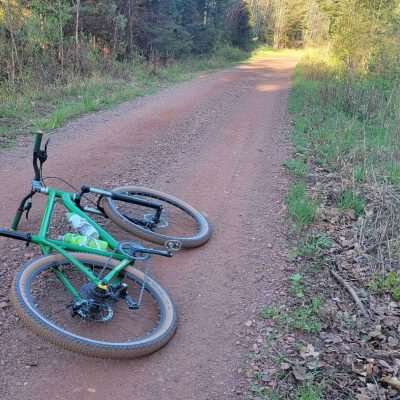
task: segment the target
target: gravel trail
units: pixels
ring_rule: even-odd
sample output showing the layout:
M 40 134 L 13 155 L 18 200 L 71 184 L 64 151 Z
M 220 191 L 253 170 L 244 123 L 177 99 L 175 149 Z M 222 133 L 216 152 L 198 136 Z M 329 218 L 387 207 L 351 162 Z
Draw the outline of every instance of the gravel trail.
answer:
M 296 60 L 289 58 L 272 58 L 209 74 L 112 109 L 83 117 L 56 131 L 49 147 L 49 159 L 45 166 L 46 175 L 60 176 L 78 186 L 84 184 L 109 188 L 129 183 L 145 185 L 171 193 L 185 200 L 209 216 L 215 232 L 209 243 L 198 249 L 180 252 L 172 259 L 152 258 L 152 274 L 169 292 L 177 305 L 178 319 L 178 333 L 164 349 L 148 357 L 127 361 L 110 361 L 94 359 L 63 351 L 37 337 L 23 326 L 8 303 L 8 289 L 14 272 L 21 263 L 31 258 L 36 250 L 9 240 L 0 238 L 0 400 L 84 400 L 88 399 L 105 400 L 224 400 L 245 398 L 246 379 L 239 371 L 252 350 L 247 345 L 246 322 L 256 314 L 259 306 L 272 303 L 282 292 L 283 270 L 286 252 L 285 245 L 284 196 L 289 182 L 281 164 L 289 154 L 287 104 L 291 75 Z M 22 138 L 14 149 L 0 152 L 0 226 L 8 226 L 18 201 L 29 187 L 31 175 L 31 141 Z M 35 199 L 30 219 L 20 227 L 32 231 L 39 221 L 41 199 Z

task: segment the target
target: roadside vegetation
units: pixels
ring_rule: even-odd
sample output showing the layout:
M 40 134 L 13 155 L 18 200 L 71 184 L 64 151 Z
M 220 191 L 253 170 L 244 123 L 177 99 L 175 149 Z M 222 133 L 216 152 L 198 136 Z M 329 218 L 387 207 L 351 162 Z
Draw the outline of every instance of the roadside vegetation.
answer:
M 102 0 L 94 2 L 89 0 L 35 0 L 27 2 L 20 0 L 0 0 L 0 145 L 10 143 L 17 135 L 36 128 L 47 130 L 55 129 L 70 119 L 84 113 L 95 111 L 152 92 L 160 87 L 189 78 L 196 72 L 224 67 L 247 57 L 252 45 L 252 40 L 249 5 L 243 0 L 211 2 L 200 0 L 181 1 L 175 0 L 145 2 L 140 0 Z
M 349 399 L 364 400 L 397 398 L 400 390 L 400 335 L 398 329 L 400 322 L 400 139 L 400 77 L 398 53 L 399 34 L 397 29 L 399 10 L 395 2 L 380 3 L 357 1 L 321 2 L 321 6 L 330 22 L 330 36 L 326 46 L 307 50 L 296 69 L 289 104 L 292 127 L 293 156 L 283 164 L 293 179 L 286 198 L 289 227 L 288 234 L 292 247 L 288 255 L 287 297 L 274 304 L 260 305 L 258 335 L 264 338 L 250 356 L 249 366 L 252 384 L 248 399 Z
M 10 144 L 20 134 L 25 134 L 33 129 L 42 129 L 48 131 L 58 128 L 71 119 L 80 115 L 111 107 L 120 103 L 154 92 L 163 87 L 191 78 L 197 73 L 226 67 L 246 59 L 250 53 L 239 49 L 226 45 L 218 48 L 207 58 L 194 57 L 183 60 L 174 61 L 165 66 L 156 68 L 142 59 L 135 60 L 123 63 L 114 62 L 105 67 L 103 71 L 94 67 L 93 73 L 88 77 L 71 76 L 65 83 L 61 84 L 44 85 L 40 87 L 28 84 L 20 91 L 8 90 L 2 91 L 0 95 L 0 146 Z

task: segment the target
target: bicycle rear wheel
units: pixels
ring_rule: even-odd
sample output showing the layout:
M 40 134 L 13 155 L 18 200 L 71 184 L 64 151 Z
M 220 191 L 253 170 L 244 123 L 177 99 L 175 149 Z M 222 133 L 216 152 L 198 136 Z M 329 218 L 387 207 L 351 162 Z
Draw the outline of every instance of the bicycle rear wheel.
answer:
M 86 278 L 69 262 L 60 255 L 51 255 L 38 258 L 28 263 L 17 273 L 12 286 L 11 298 L 19 315 L 36 333 L 69 350 L 100 358 L 134 358 L 154 352 L 166 344 L 172 337 L 176 329 L 176 316 L 174 304 L 164 289 L 150 277 L 145 278 L 144 273 L 132 267 L 126 268 L 122 281 L 128 285 L 129 296 L 138 299 L 144 279 L 146 279 L 140 308 L 132 311 L 122 298 L 110 306 L 104 305 L 95 319 L 83 319 L 78 316 L 72 316 L 70 305 L 74 299 L 70 293 L 56 276 L 54 269 L 60 268 L 77 290 L 83 291 L 88 285 Z M 97 274 L 103 273 L 116 265 L 116 261 L 97 256 L 85 254 L 73 254 L 77 259 Z
M 160 222 L 150 227 L 148 223 L 154 215 L 155 211 L 142 205 L 138 205 L 105 197 L 103 205 L 106 215 L 114 222 L 125 230 L 144 239 L 159 244 L 163 244 L 168 240 L 179 240 L 182 244 L 182 248 L 191 248 L 200 246 L 207 242 L 211 235 L 211 229 L 207 220 L 201 213 L 185 202 L 173 196 L 154 190 L 146 188 L 133 186 L 127 186 L 114 189 L 113 192 L 128 195 L 139 200 L 149 201 L 162 206 L 163 210 Z

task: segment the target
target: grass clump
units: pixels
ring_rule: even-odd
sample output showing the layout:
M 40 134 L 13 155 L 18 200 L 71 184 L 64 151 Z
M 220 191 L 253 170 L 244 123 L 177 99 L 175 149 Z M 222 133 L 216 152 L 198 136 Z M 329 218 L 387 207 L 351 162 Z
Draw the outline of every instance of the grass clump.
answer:
M 322 385 L 316 385 L 310 382 L 304 384 L 296 390 L 295 395 L 295 400 L 319 400 L 323 399 L 323 389 Z
M 284 164 L 285 167 L 294 175 L 298 177 L 303 177 L 307 175 L 308 171 L 308 167 L 306 163 L 302 160 L 298 158 L 292 158 L 294 159 L 287 160 Z
M 284 312 L 277 306 L 273 306 L 263 307 L 260 313 L 260 318 L 265 319 L 270 319 L 274 320 L 290 329 L 292 329 L 311 334 L 320 332 L 321 328 L 321 321 L 319 317 L 321 306 L 321 300 L 318 298 L 312 298 L 310 302 L 297 307 L 290 311 Z M 304 297 L 303 284 L 303 278 L 300 274 L 301 278 L 296 276 L 294 279 L 295 284 L 294 288 L 297 294 L 301 291 L 302 297 Z
M 289 292 L 293 294 L 295 297 L 300 298 L 304 298 L 304 280 L 303 276 L 299 273 L 295 273 L 289 277 L 290 286 L 289 288 Z
M 322 255 L 328 250 L 332 247 L 333 242 L 325 233 L 321 232 L 316 234 L 311 235 L 304 240 L 299 241 L 299 242 L 295 249 L 294 248 L 293 256 L 298 257 L 296 256 L 305 257 L 303 256 L 315 258 Z
M 346 210 L 353 210 L 357 217 L 363 214 L 365 207 L 365 203 L 362 197 L 353 191 L 351 190 L 344 190 L 339 197 L 337 201 L 337 205 L 339 209 Z
M 392 271 L 383 276 L 377 276 L 370 281 L 368 285 L 370 289 L 378 294 L 390 293 L 394 301 L 400 301 L 400 276 L 398 272 Z
M 359 184 L 364 182 L 366 178 L 366 171 L 364 167 L 362 166 L 357 166 L 353 167 L 353 178 L 355 182 Z
M 400 166 L 397 162 L 392 162 L 387 164 L 385 169 L 387 180 L 390 184 L 396 185 L 400 185 Z
M 301 331 L 305 333 L 319 333 L 321 330 L 321 321 L 319 317 L 319 314 L 321 306 L 321 300 L 318 298 L 313 298 L 309 304 L 301 306 L 295 309 L 287 316 L 286 321 L 289 327 L 289 328 Z
M 260 314 L 260 318 L 263 319 L 275 319 L 280 315 L 280 311 L 278 307 L 274 306 L 265 306 L 261 309 Z
M 293 184 L 289 189 L 286 201 L 287 202 L 288 212 L 290 216 L 296 225 L 301 228 L 312 223 L 313 222 L 317 212 L 317 206 L 316 202 L 310 199 L 306 192 L 306 188 L 304 183 L 299 182 Z

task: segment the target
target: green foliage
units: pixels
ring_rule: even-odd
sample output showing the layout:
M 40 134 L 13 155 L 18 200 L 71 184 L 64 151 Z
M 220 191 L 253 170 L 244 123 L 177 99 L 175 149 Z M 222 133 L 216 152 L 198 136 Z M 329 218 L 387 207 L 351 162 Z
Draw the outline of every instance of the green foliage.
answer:
M 275 320 L 281 324 L 286 325 L 288 328 L 298 330 L 307 333 L 318 333 L 321 329 L 321 322 L 319 316 L 321 305 L 321 300 L 318 298 L 312 298 L 311 301 L 288 312 L 283 312 L 276 306 L 264 307 L 260 313 L 260 318 L 265 319 L 271 319 Z M 295 281 L 298 280 L 296 276 Z
M 316 385 L 310 382 L 308 382 L 296 389 L 295 396 L 295 400 L 319 400 L 323 399 L 323 387 L 320 385 Z
M 294 329 L 299 330 L 306 333 L 316 333 L 320 332 L 321 328 L 321 324 L 319 316 L 320 309 L 321 305 L 321 301 L 317 298 L 313 298 L 311 303 L 297 308 L 290 313 L 286 317 L 286 322 L 290 328 Z
M 230 34 L 232 45 L 240 47 L 238 48 L 247 49 L 251 43 L 252 33 L 250 10 L 248 3 L 244 0 L 240 0 L 232 7 L 228 15 L 227 21 L 228 23 L 228 30 Z
M 250 389 L 253 394 L 257 396 L 257 398 L 265 400 L 279 400 L 280 398 L 279 394 L 275 391 L 261 384 L 253 384 Z
M 350 209 L 354 210 L 356 216 L 361 216 L 364 212 L 365 207 L 365 203 L 362 197 L 353 191 L 351 190 L 344 190 L 340 195 L 337 201 L 337 204 L 338 208 L 345 210 L 350 210 Z
M 357 183 L 363 183 L 366 177 L 366 172 L 364 167 L 362 166 L 355 166 L 353 169 L 353 175 L 354 181 Z
M 397 69 L 399 60 L 398 47 L 399 29 L 398 31 L 399 13 L 398 1 L 390 0 L 382 2 L 363 0 L 358 1 L 348 0 L 335 1 L 329 0 L 320 0 L 323 11 L 330 20 L 330 34 L 335 55 L 339 59 L 345 64 L 347 68 L 354 71 L 371 72 L 385 74 Z
M 393 161 L 385 165 L 386 174 L 388 182 L 395 185 L 400 185 L 400 164 L 394 161 Z
M 136 0 L 130 1 L 110 0 L 72 2 L 68 0 L 33 0 L 28 2 L 20 0 L 0 2 L 0 81 L 8 82 L 15 91 L 19 82 L 32 81 L 44 83 L 64 81 L 70 74 L 90 77 L 98 69 L 93 61 L 94 53 L 102 65 L 112 64 L 113 60 L 123 61 L 132 60 L 138 53 L 146 60 L 157 66 L 167 64 L 172 60 L 190 55 L 210 53 L 220 46 L 225 44 L 247 49 L 251 41 L 251 31 L 249 10 L 246 2 L 241 0 L 223 0 L 216 2 L 200 0 L 160 0 L 148 1 Z
M 398 272 L 392 271 L 383 276 L 377 276 L 369 282 L 368 287 L 373 291 L 379 294 L 383 294 L 384 293 L 389 292 L 395 301 L 400 301 L 400 276 Z
M 349 73 L 329 52 L 321 52 L 309 51 L 296 69 L 293 87 L 289 101 L 289 110 L 294 120 L 292 135 L 296 150 L 305 161 L 310 158 L 321 167 L 330 171 L 343 173 L 354 182 L 356 192 L 359 183 L 368 183 L 372 179 L 397 185 L 400 181 L 400 170 L 396 154 L 399 152 L 398 127 L 400 123 L 400 115 L 398 111 L 400 102 L 400 89 L 397 83 L 375 75 L 371 75 Z M 345 193 L 338 203 L 344 208 L 354 209 L 358 215 L 362 214 L 365 202 L 356 195 Z
M 289 277 L 290 286 L 289 288 L 289 292 L 296 296 L 298 298 L 304 298 L 304 286 L 303 277 L 300 273 L 295 273 Z
M 236 62 L 241 61 L 248 57 L 248 53 L 242 50 L 237 47 L 234 47 L 230 45 L 225 44 L 225 45 L 218 46 L 214 51 L 211 57 L 223 59 L 225 63 L 227 61 L 233 62 Z
M 325 233 L 318 233 L 308 237 L 304 240 L 300 241 L 296 247 L 294 255 L 297 256 L 316 257 L 322 255 L 325 251 L 330 249 L 332 246 L 332 240 L 328 237 L 327 237 Z
M 295 158 L 285 161 L 284 166 L 294 175 L 298 177 L 304 177 L 308 172 L 308 167 L 304 160 L 298 158 Z
M 260 318 L 265 319 L 274 319 L 279 316 L 280 312 L 279 308 L 275 306 L 265 306 L 261 309 L 260 314 Z
M 289 215 L 293 220 L 296 225 L 300 228 L 313 222 L 316 215 L 317 210 L 317 206 L 315 201 L 311 200 L 306 193 L 306 188 L 304 184 L 299 182 L 294 184 L 290 186 L 287 198 L 286 199 L 288 210 Z

